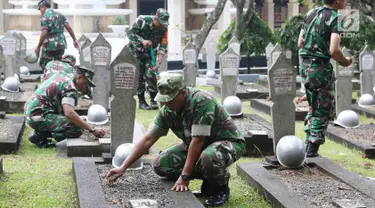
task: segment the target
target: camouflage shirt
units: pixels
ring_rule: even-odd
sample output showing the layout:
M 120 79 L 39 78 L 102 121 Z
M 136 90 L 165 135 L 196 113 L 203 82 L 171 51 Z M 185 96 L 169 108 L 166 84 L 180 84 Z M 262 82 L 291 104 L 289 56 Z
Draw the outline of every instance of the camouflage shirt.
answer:
M 66 49 L 66 40 L 64 34 L 64 28 L 67 23 L 68 25 L 68 22 L 65 16 L 57 12 L 52 9 L 47 9 L 43 15 L 42 15 L 40 20 L 41 24 L 41 28 L 42 30 L 46 29 L 48 32 L 47 31 L 47 36 L 43 44 L 43 46 L 47 51 L 51 51 L 62 50 Z
M 34 93 L 29 100 L 25 106 L 25 116 L 27 120 L 34 116 L 42 116 L 50 113 L 55 114 L 63 114 L 62 108 L 62 104 L 69 104 L 73 106 L 77 105 L 78 96 L 78 92 L 75 85 L 74 80 L 66 76 L 65 77 L 58 73 L 53 75 L 47 80 L 42 83 Z
M 44 76 L 43 80 L 47 80 L 48 78 L 54 74 L 58 73 L 62 74 L 63 77 L 67 76 L 73 79 L 75 72 L 73 67 L 67 63 L 60 61 L 51 61 L 46 65 L 45 69 Z
M 305 16 L 305 19 L 303 23 L 302 28 L 304 30 L 302 47 L 299 52 L 301 56 L 319 57 L 325 59 L 331 59 L 330 49 L 330 39 L 332 33 L 341 33 L 338 29 L 338 14 L 337 10 L 331 8 L 323 7 L 319 7 L 309 11 Z
M 217 141 L 224 140 L 244 140 L 242 135 L 227 112 L 222 105 L 218 103 L 214 97 L 210 93 L 194 88 L 187 88 L 186 101 L 182 114 L 177 114 L 164 105 L 156 116 L 148 131 L 153 136 L 156 138 L 167 135 L 169 128 L 173 131 L 178 138 L 182 139 L 185 144 L 189 145 L 193 136 L 205 136 L 206 138 L 205 147 Z
M 127 33 L 130 43 L 130 48 L 135 55 L 140 59 L 146 58 L 150 58 L 149 49 L 145 48 L 142 43 L 143 40 L 151 40 L 153 44 L 151 48 L 155 48 L 159 47 L 158 53 L 163 54 L 167 54 L 168 42 L 168 32 L 167 28 L 161 27 L 163 28 L 157 29 L 153 24 L 154 16 L 146 15 L 140 15 L 136 20 L 132 26 Z

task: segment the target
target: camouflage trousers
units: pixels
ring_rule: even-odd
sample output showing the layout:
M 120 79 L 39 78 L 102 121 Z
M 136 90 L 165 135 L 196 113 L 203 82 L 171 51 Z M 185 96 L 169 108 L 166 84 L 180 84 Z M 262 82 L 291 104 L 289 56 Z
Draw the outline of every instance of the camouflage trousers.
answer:
M 54 114 L 47 114 L 43 116 L 34 116 L 29 119 L 31 120 L 27 120 L 28 125 L 32 128 L 37 132 L 51 135 L 57 142 L 61 141 L 67 138 L 77 138 L 81 136 L 82 134 L 82 129 L 75 125 L 66 117 L 62 115 Z
M 193 171 L 191 175 L 192 178 L 206 180 L 211 184 L 219 186 L 225 185 L 229 183 L 230 173 L 228 167 L 242 156 L 245 150 L 246 145 L 245 141 L 235 141 L 225 140 L 213 143 L 204 149 L 201 153 L 196 163 Z M 181 174 L 184 167 L 188 152 L 187 146 L 183 143 L 171 147 L 160 153 L 153 161 L 153 170 L 159 175 L 176 181 Z
M 153 66 L 150 58 L 145 58 L 141 60 L 140 61 L 140 70 L 138 82 L 138 88 L 137 93 L 138 91 L 138 96 L 143 95 L 146 90 L 151 94 L 149 95 L 153 94 L 156 95 L 157 91 L 157 80 L 155 71 L 153 70 Z M 147 83 L 147 87 L 146 89 L 146 85 Z
M 334 119 L 335 115 L 335 92 L 334 85 L 333 68 L 329 61 L 330 60 L 324 60 L 304 57 L 302 62 L 301 71 L 301 78 L 305 81 L 305 85 L 307 100 L 309 104 L 309 111 L 305 119 L 305 124 L 304 131 L 307 133 L 306 140 L 315 143 L 323 144 L 325 141 L 325 132 L 328 126 L 330 120 Z
M 39 60 L 39 65 L 42 69 L 43 71 L 45 70 L 45 66 L 51 61 L 56 60 L 61 60 L 65 50 L 50 51 L 46 51 L 45 48 L 42 48 L 41 56 Z

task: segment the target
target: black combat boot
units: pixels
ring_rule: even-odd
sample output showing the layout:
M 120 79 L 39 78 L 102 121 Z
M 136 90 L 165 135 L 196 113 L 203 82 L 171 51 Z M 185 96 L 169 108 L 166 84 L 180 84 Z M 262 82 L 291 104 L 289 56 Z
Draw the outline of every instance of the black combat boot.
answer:
M 211 195 L 205 202 L 206 205 L 209 206 L 222 206 L 226 200 L 227 201 L 229 199 L 230 191 L 228 184 L 225 184 L 227 185 L 216 187 L 211 187 L 212 189 Z
M 211 191 L 210 189 L 209 182 L 207 180 L 203 180 L 202 184 L 201 185 L 200 191 L 193 191 L 193 193 L 196 197 L 200 198 L 201 197 L 207 197 L 211 196 L 210 191 Z
M 318 153 L 319 148 L 321 144 L 317 143 L 308 142 L 307 147 L 306 153 L 306 157 L 311 158 L 321 156 Z
M 39 132 L 33 131 L 35 132 L 30 133 L 29 137 L 29 141 L 37 146 L 37 147 L 42 148 L 51 148 L 56 146 L 56 144 L 52 142 L 53 141 L 48 138 L 51 137 L 51 134 L 46 132 Z
M 150 110 L 150 107 L 145 100 L 144 93 L 140 93 L 142 94 L 138 94 L 139 104 L 139 109 L 146 110 Z
M 151 94 L 150 92 L 151 102 L 151 109 L 155 110 L 158 109 L 158 105 L 156 101 L 153 99 L 155 98 L 157 93 L 153 92 Z

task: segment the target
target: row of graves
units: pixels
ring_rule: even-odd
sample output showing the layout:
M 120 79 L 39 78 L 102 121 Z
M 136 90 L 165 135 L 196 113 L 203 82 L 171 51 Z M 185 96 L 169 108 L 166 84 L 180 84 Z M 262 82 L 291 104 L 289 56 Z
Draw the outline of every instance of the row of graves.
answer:
M 297 71 L 291 64 L 288 52 L 281 49 L 278 44 L 271 49 L 266 50 L 267 54 L 268 70 L 266 84 L 262 84 L 262 80 L 255 84 L 246 86 L 248 92 L 263 90 L 262 94 L 267 94 L 264 98 L 251 99 L 251 107 L 271 115 L 272 125 L 257 115 L 247 115 L 237 108 L 241 105 L 238 82 L 239 58 L 238 47 L 229 43 L 229 48 L 219 57 L 220 78 L 210 77 L 211 73 L 207 72 L 206 79 L 211 81 L 215 87 L 215 93 L 220 88 L 222 103 L 245 137 L 247 144 L 247 155 L 261 154 L 262 156 L 267 155 L 265 161 L 252 163 L 237 163 L 237 173 L 240 175 L 275 207 L 373 207 L 375 203 L 375 182 L 372 180 L 346 170 L 324 157 L 320 157 L 308 159 L 305 158 L 305 146 L 300 138 L 295 136 L 295 121 L 304 119 L 309 109 L 306 101 L 299 105 L 295 103 L 295 98 L 304 95 L 303 83 L 298 84 Z M 356 106 L 369 110 L 374 106 L 373 95 L 374 53 L 366 46 L 359 54 L 358 63 L 347 67 L 339 66 L 335 61 L 331 62 L 334 68 L 336 96 L 336 120 L 330 124 L 326 134 L 328 138 L 335 141 L 360 150 L 369 158 L 374 158 L 375 136 L 374 124 L 360 124 L 358 114 L 354 112 Z M 358 103 L 352 98 L 352 92 L 360 91 L 361 97 Z M 343 48 L 345 55 L 352 55 L 348 49 Z M 264 103 L 262 106 L 253 102 Z M 366 112 L 355 110 L 360 113 Z M 360 77 L 355 77 L 356 73 Z M 252 88 L 248 86 L 257 86 Z

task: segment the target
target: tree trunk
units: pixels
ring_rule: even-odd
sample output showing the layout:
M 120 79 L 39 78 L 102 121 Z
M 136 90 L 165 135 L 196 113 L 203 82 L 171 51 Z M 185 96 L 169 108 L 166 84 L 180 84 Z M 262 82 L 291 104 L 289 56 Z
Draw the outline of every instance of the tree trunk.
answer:
M 193 42 L 195 43 L 195 47 L 197 52 L 197 57 L 199 53 L 210 31 L 215 23 L 217 22 L 221 15 L 224 9 L 227 0 L 218 0 L 218 2 L 213 11 L 208 14 L 206 19 L 200 31 L 195 38 Z
M 234 34 L 237 38 L 239 41 L 240 39 L 240 37 L 243 20 L 243 11 L 245 3 L 245 0 L 237 0 L 236 9 L 237 9 L 236 14 L 236 24 Z

